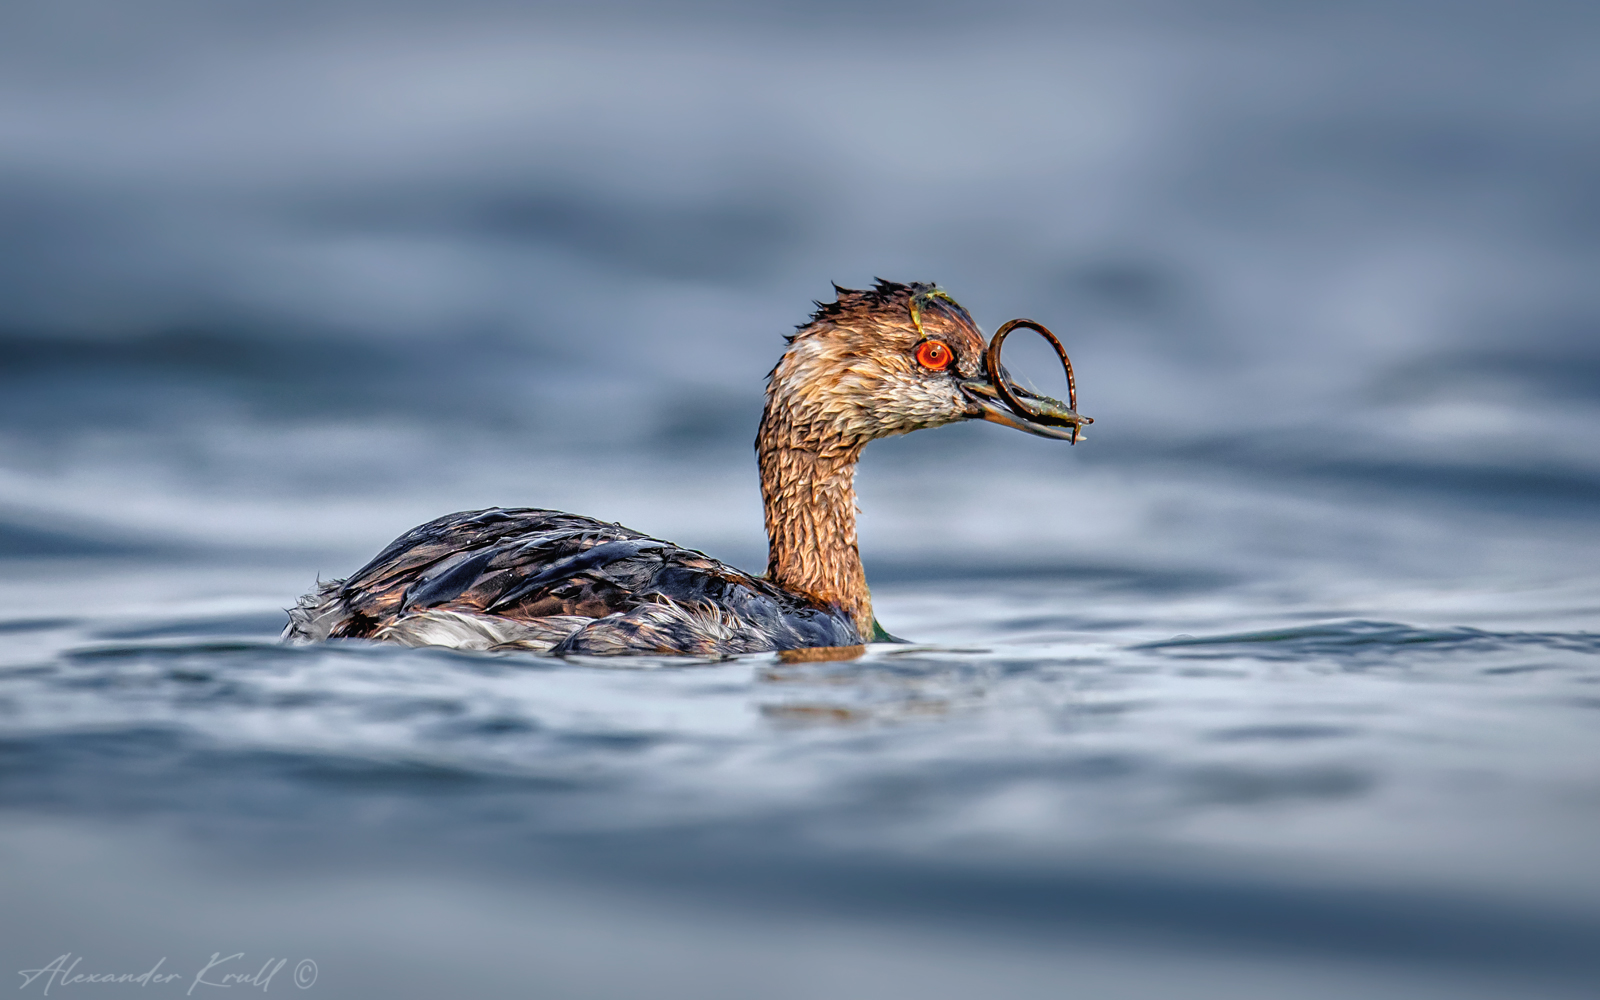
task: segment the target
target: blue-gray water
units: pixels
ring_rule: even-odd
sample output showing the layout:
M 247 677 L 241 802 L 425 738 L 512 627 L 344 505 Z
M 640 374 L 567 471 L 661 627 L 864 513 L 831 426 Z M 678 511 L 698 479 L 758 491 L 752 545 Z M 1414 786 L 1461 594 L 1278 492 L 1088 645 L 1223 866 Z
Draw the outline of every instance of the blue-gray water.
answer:
M 1600 975 L 1600 282 L 1600 17 L 1586 4 L 775 5 L 212 3 L 9 5 L 0 14 L 0 950 L 7 975 L 71 955 L 80 973 L 181 972 L 171 984 L 57 983 L 50 995 L 181 994 L 212 955 L 245 954 L 220 973 L 287 959 L 268 992 L 296 994 L 297 963 L 317 963 L 309 994 L 336 997 L 1589 997 Z M 444 512 L 499 504 L 550 506 L 613 519 L 756 569 L 765 559 L 751 446 L 763 377 L 812 299 L 877 276 L 942 282 L 989 330 L 1019 314 L 1048 322 L 1072 351 L 1091 434 L 1075 449 L 986 425 L 947 428 L 871 445 L 860 472 L 862 549 L 880 620 L 913 642 L 842 661 L 580 662 L 345 645 L 281 648 L 282 609 L 317 578 L 347 574 L 402 530 Z

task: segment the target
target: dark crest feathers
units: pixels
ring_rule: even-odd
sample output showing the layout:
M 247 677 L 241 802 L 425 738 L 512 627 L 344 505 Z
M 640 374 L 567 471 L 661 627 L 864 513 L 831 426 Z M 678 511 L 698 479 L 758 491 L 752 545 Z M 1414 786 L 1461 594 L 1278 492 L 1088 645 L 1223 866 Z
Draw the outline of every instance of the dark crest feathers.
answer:
M 799 333 L 820 322 L 834 322 L 845 319 L 854 313 L 874 311 L 894 307 L 909 309 L 911 301 L 915 298 L 920 301 L 920 309 L 924 312 L 941 310 L 950 312 L 970 326 L 973 322 L 966 310 L 942 293 L 937 284 L 920 282 L 902 283 L 876 278 L 874 286 L 869 289 L 851 289 L 832 283 L 837 296 L 833 302 L 814 301 L 815 310 L 807 320 L 796 327 L 796 333 L 785 336 L 787 341 L 792 342 Z

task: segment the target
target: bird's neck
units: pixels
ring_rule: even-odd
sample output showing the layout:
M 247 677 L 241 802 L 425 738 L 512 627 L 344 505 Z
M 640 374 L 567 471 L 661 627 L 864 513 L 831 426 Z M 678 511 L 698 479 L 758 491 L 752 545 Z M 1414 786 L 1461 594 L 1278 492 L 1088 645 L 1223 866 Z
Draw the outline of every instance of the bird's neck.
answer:
M 794 423 L 782 407 L 769 404 L 756 442 L 769 546 L 768 578 L 783 589 L 800 593 L 826 605 L 832 605 L 852 617 L 863 640 L 872 638 L 873 611 L 857 544 L 854 472 L 864 441 L 843 440 Z

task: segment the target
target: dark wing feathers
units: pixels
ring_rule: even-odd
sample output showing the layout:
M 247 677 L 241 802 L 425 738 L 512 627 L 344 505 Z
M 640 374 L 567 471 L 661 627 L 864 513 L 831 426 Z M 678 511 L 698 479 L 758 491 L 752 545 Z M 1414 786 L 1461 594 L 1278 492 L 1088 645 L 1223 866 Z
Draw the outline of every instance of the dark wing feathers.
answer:
M 567 580 L 589 570 L 606 571 L 615 562 L 621 571 L 642 552 L 649 550 L 663 550 L 671 547 L 665 543 L 646 537 L 605 541 L 572 555 L 559 559 L 534 575 L 525 577 L 506 589 L 485 610 L 499 612 L 512 607 L 525 598 L 556 583 Z M 615 583 L 619 581 L 609 573 L 604 573 Z
M 595 619 L 559 651 L 705 652 L 709 647 L 741 651 L 860 643 L 849 616 L 786 592 L 704 555 L 613 524 L 562 512 L 529 508 L 493 509 L 448 515 L 405 533 L 337 589 L 343 614 L 331 637 L 367 638 L 406 615 L 437 609 L 525 622 L 568 616 Z M 663 617 L 661 606 L 679 609 Z

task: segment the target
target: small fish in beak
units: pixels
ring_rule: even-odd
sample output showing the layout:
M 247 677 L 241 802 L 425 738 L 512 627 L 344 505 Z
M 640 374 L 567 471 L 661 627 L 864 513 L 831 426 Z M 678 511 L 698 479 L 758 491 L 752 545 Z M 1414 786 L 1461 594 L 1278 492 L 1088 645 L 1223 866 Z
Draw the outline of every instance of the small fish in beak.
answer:
M 1059 340 L 1042 324 L 1026 319 L 1015 319 L 1001 326 L 991 339 L 985 355 L 985 377 L 960 382 L 963 392 L 979 411 L 974 416 L 1041 436 L 1077 443 L 1082 426 L 1094 421 L 1076 412 L 1075 378 L 1070 360 Z M 1000 360 L 1002 346 L 1007 336 L 1017 328 L 1031 329 L 1041 334 L 1055 349 L 1066 373 L 1069 399 L 1067 403 L 1023 389 L 1012 380 Z

